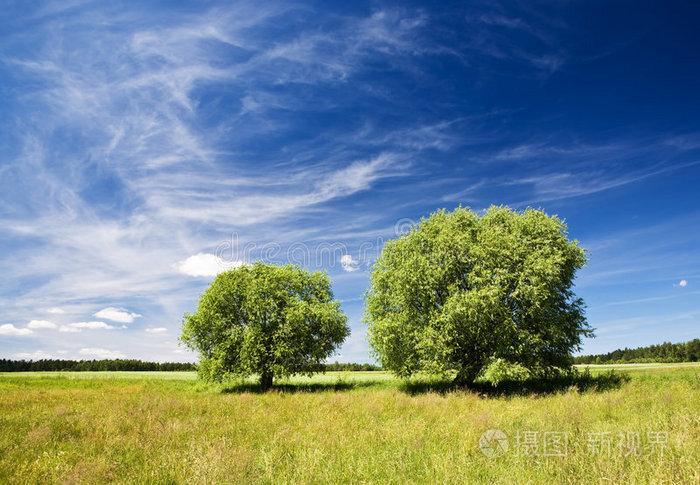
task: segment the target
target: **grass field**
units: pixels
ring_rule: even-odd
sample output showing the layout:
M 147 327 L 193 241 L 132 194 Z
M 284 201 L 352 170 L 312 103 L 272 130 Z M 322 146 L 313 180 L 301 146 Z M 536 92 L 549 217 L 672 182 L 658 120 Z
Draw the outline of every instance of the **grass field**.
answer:
M 383 373 L 335 373 L 287 381 L 270 393 L 261 393 L 249 382 L 217 386 L 199 383 L 192 372 L 144 373 L 131 372 L 91 373 L 0 373 L 0 483 L 431 483 L 700 483 L 700 365 L 638 365 L 609 373 L 609 366 L 591 366 L 591 376 L 560 382 L 505 383 L 494 390 L 485 385 L 474 391 L 451 390 L 443 383 L 420 378 L 405 383 Z

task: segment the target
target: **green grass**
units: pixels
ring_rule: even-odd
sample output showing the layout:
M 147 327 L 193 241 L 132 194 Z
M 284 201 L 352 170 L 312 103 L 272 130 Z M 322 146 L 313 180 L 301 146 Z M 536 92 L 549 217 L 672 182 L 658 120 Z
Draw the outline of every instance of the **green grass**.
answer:
M 495 389 L 483 385 L 471 391 L 453 390 L 443 382 L 422 378 L 403 383 L 382 372 L 336 373 L 281 382 L 276 390 L 262 394 L 251 381 L 212 386 L 198 382 L 193 373 L 120 372 L 68 373 L 57 372 L 0 374 L 0 483 L 505 483 L 700 483 L 700 366 L 643 365 L 611 375 L 608 366 L 591 366 L 591 377 L 554 382 L 506 383 Z M 500 429 L 508 436 L 510 449 L 500 456 L 487 457 L 478 446 L 481 434 L 490 429 Z M 565 456 L 545 456 L 543 449 L 545 431 L 567 437 Z M 531 455 L 515 449 L 518 432 L 522 440 L 533 436 L 538 447 Z M 663 449 L 650 446 L 648 432 L 667 432 Z M 609 436 L 612 440 L 610 452 L 590 448 Z M 635 454 L 634 436 L 639 436 L 640 455 Z M 624 434 L 623 447 L 616 447 L 619 433 Z

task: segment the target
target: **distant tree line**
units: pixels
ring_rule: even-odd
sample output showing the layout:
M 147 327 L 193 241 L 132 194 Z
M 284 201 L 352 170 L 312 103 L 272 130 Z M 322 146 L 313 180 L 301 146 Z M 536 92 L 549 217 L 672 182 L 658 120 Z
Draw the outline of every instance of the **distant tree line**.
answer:
M 659 345 L 654 345 L 632 349 L 626 348 L 617 350 L 604 354 L 578 356 L 574 357 L 575 364 L 609 364 L 632 363 L 664 363 L 687 362 L 695 362 L 700 361 L 700 339 L 695 339 L 690 341 L 682 343 L 675 343 L 665 342 Z
M 383 369 L 379 366 L 375 365 L 366 363 L 362 364 L 356 363 L 341 363 L 337 362 L 323 364 L 323 368 L 327 371 L 380 371 Z
M 20 360 L 0 359 L 0 372 L 61 371 L 193 371 L 198 369 L 195 363 L 159 362 L 146 362 L 134 359 L 76 360 L 45 359 L 37 360 Z M 372 364 L 346 363 L 334 363 L 320 364 L 317 370 L 321 372 L 326 371 L 381 371 L 381 367 Z
M 187 363 L 167 362 L 163 363 L 155 362 L 148 362 L 132 359 L 86 360 L 77 361 L 73 360 L 50 359 L 32 360 L 18 360 L 0 359 L 0 372 L 54 371 L 189 371 L 196 370 L 195 364 L 191 363 Z

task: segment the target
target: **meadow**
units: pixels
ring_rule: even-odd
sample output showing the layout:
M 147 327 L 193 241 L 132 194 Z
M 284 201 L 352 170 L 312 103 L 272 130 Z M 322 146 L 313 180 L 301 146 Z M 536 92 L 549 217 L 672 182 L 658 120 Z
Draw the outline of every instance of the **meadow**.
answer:
M 556 381 L 484 385 L 468 391 L 453 389 L 445 382 L 423 378 L 402 381 L 382 372 L 334 373 L 279 382 L 271 392 L 263 393 L 250 381 L 213 385 L 199 382 L 192 372 L 86 372 L 0 373 L 0 483 L 504 483 L 700 483 L 700 364 L 644 364 L 635 366 L 590 366 L 590 375 Z

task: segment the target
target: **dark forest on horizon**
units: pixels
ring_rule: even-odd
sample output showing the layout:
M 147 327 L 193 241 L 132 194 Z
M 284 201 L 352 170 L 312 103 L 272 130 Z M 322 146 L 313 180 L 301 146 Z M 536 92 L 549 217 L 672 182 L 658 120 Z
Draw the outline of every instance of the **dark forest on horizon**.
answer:
M 23 360 L 0 359 L 0 372 L 79 371 L 195 371 L 198 367 L 193 363 L 165 362 L 150 362 L 133 359 L 73 360 L 57 359 Z M 607 353 L 577 356 L 573 358 L 574 364 L 610 364 L 633 363 L 667 363 L 696 362 L 700 361 L 700 339 L 694 339 L 687 342 L 677 343 L 665 342 L 661 344 L 644 347 L 619 349 Z M 343 363 L 336 362 L 318 365 L 318 371 L 382 371 L 381 366 L 367 363 Z
M 198 368 L 195 363 L 162 362 L 145 362 L 140 360 L 132 359 L 74 360 L 53 359 L 25 360 L 0 359 L 0 372 L 29 372 L 52 371 L 173 371 L 194 371 Z M 367 363 L 363 364 L 355 363 L 335 363 L 319 364 L 318 371 L 380 371 L 381 367 Z

